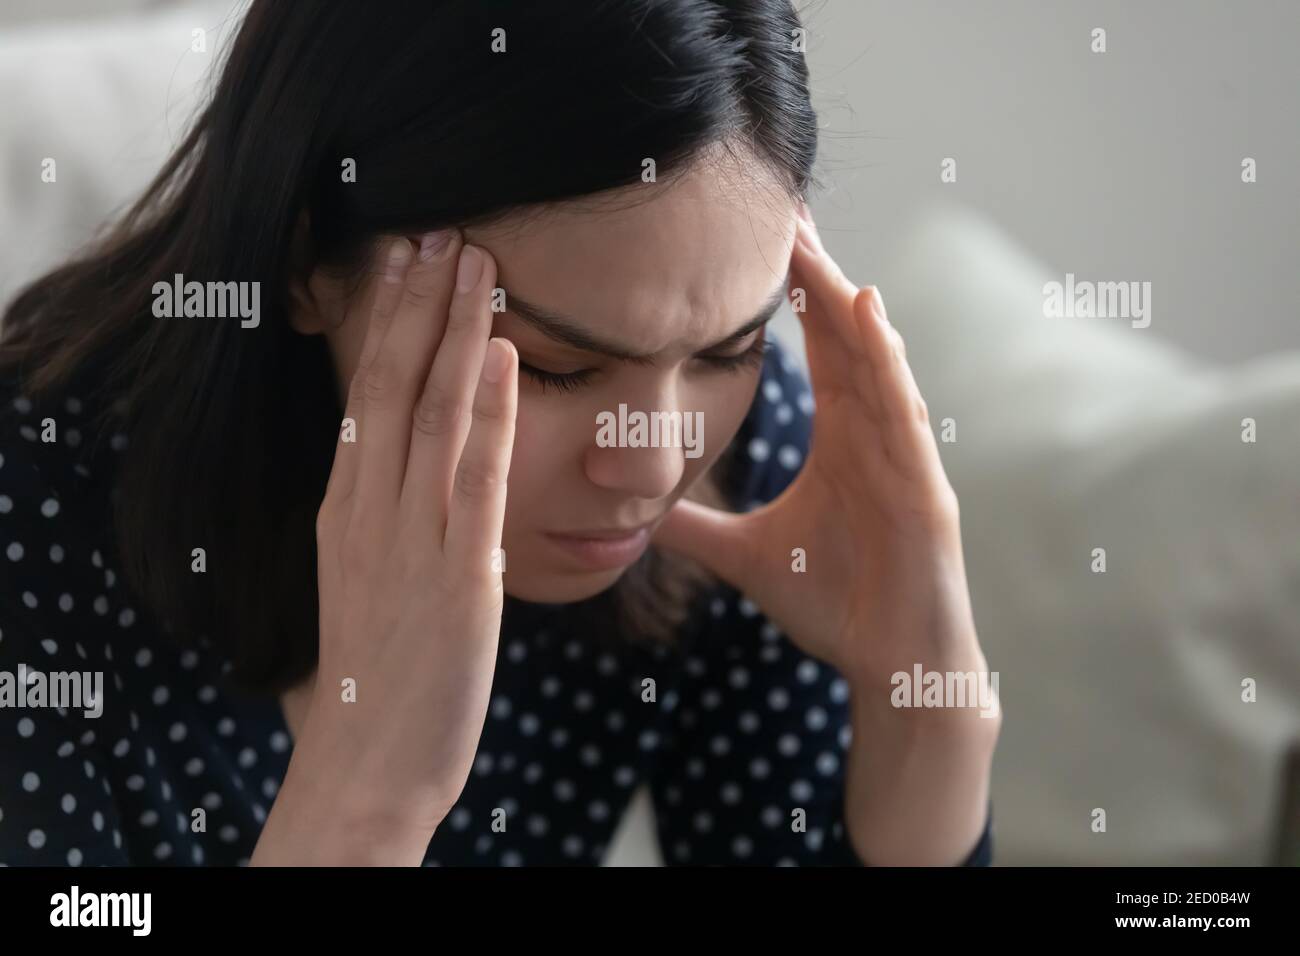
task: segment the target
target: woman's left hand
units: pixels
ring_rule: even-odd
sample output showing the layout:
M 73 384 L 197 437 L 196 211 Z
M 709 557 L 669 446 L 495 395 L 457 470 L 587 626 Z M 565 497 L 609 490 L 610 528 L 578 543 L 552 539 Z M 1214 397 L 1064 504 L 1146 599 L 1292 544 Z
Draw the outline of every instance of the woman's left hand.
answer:
M 720 512 L 682 499 L 656 530 L 655 543 L 694 558 L 749 597 L 805 652 L 830 663 L 857 686 L 888 694 L 892 674 L 921 665 L 924 670 L 983 671 L 986 666 L 976 635 L 963 562 L 957 499 L 943 469 L 927 411 L 905 357 L 902 339 L 889 323 L 878 290 L 853 286 L 822 246 L 808 211 L 803 205 L 791 262 L 791 297 L 802 320 L 816 408 L 811 449 L 800 473 L 780 497 L 753 511 L 739 515 Z M 806 292 L 806 309 L 799 310 L 798 289 Z

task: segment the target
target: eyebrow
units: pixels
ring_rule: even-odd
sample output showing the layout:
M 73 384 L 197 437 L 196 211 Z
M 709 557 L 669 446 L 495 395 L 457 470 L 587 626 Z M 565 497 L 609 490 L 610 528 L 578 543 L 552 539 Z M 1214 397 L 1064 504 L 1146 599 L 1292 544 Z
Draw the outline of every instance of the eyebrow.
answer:
M 579 350 L 605 355 L 637 365 L 654 365 L 655 353 L 638 353 L 593 335 L 563 315 L 533 304 L 507 292 L 507 311 L 513 312 L 544 335 Z M 786 298 L 786 290 L 791 276 L 788 271 L 781 283 L 762 305 L 757 313 L 733 332 L 699 351 L 704 352 L 712 351 L 741 340 L 770 321 Z

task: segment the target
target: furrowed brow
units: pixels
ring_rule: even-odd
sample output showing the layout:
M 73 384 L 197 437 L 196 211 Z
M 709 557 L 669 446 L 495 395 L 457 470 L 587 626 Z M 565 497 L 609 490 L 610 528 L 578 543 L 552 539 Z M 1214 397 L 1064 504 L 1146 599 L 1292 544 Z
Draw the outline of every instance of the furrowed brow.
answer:
M 576 349 L 603 355 L 636 365 L 654 365 L 656 355 L 632 351 L 590 333 L 566 316 L 529 302 L 515 295 L 506 293 L 507 309 L 518 316 L 545 336 Z M 767 299 L 756 314 L 735 331 L 699 351 L 706 352 L 724 347 L 744 338 L 771 320 L 785 299 L 790 276 L 788 272 L 781 283 Z

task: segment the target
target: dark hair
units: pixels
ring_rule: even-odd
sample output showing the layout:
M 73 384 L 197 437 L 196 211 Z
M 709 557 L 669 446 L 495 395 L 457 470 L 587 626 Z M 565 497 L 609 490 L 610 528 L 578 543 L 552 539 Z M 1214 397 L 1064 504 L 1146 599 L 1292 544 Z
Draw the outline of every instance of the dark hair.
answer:
M 295 334 L 288 324 L 288 280 L 317 266 L 361 274 L 380 236 L 488 223 L 510 213 L 642 182 L 643 158 L 654 158 L 659 181 L 691 168 L 712 146 L 741 147 L 798 198 L 812 184 L 817 132 L 791 0 L 570 0 L 564 3 L 403 0 L 327 4 L 255 0 L 239 30 L 210 101 L 143 196 L 86 252 L 22 290 L 4 316 L 0 366 L 16 370 L 27 393 L 38 395 L 93 367 L 130 431 L 132 452 L 121 463 L 113 515 L 119 559 L 129 581 L 162 628 L 183 640 L 206 636 L 234 663 L 231 680 L 252 690 L 283 690 L 311 672 L 317 653 L 315 520 L 333 458 L 341 413 L 325 338 Z M 152 286 L 179 273 L 188 279 L 261 282 L 260 325 L 153 317 Z M 639 570 L 584 607 L 604 616 L 621 607 L 626 620 L 680 621 L 681 606 L 636 609 L 672 590 L 666 561 L 651 549 Z M 194 547 L 206 548 L 207 575 L 191 574 L 188 560 Z M 344 181 L 344 160 L 355 161 L 355 181 Z

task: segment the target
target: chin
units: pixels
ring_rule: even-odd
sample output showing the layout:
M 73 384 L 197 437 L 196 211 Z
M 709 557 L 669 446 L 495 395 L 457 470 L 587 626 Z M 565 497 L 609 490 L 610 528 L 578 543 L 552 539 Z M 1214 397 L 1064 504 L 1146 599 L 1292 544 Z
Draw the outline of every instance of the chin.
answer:
M 520 574 L 513 578 L 507 565 L 507 571 L 503 576 L 504 591 L 509 596 L 521 601 L 550 604 L 573 603 L 592 597 L 612 587 L 627 569 L 623 568 L 610 571 L 561 573 L 553 571 L 543 574 Z

